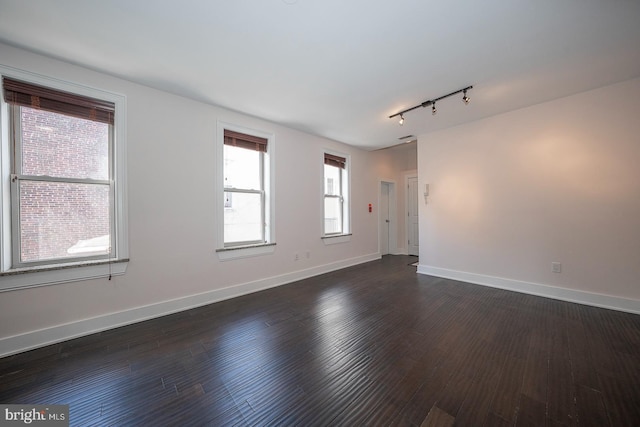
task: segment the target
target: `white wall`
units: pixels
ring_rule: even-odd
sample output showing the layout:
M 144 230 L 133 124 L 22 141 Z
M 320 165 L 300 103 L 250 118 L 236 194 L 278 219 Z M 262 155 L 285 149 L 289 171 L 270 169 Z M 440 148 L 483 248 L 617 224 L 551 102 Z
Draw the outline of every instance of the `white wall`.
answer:
M 0 293 L 0 355 L 170 312 L 306 277 L 379 257 L 377 218 L 366 210 L 367 204 L 377 201 L 379 175 L 386 166 L 373 154 L 333 141 L 313 136 L 258 119 L 152 89 L 0 44 L 0 61 L 3 65 L 127 95 L 127 112 L 130 263 L 125 275 L 102 280 L 92 280 Z M 276 207 L 276 249 L 274 254 L 246 259 L 220 261 L 216 255 L 215 224 L 219 217 L 214 208 L 215 157 L 214 140 L 217 120 L 275 134 L 276 144 L 275 199 Z M 326 148 L 349 154 L 351 158 L 352 237 L 350 242 L 326 246 L 320 238 L 322 226 L 322 152 Z M 294 252 L 310 251 L 311 257 L 294 261 Z
M 420 272 L 616 308 L 640 313 L 640 78 L 564 98 L 419 137 L 418 162 L 420 186 L 430 183 L 431 196 L 428 204 L 420 203 Z M 562 273 L 556 274 L 551 272 L 551 262 L 562 262 Z

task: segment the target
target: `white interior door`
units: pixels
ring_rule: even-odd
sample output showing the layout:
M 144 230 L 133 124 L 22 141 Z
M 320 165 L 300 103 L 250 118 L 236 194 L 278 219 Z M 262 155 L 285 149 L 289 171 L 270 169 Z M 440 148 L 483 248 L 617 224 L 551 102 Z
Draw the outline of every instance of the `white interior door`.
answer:
M 408 177 L 408 190 L 407 194 L 408 200 L 407 207 L 408 205 L 408 211 L 407 215 L 408 219 L 408 254 L 418 256 L 419 254 L 419 230 L 418 225 L 419 221 L 418 208 L 418 177 Z
M 380 212 L 379 216 L 380 220 L 380 252 L 382 256 L 390 253 L 389 247 L 390 227 L 390 213 L 389 209 L 390 205 L 389 201 L 390 197 L 390 185 L 386 182 L 381 182 L 380 208 Z

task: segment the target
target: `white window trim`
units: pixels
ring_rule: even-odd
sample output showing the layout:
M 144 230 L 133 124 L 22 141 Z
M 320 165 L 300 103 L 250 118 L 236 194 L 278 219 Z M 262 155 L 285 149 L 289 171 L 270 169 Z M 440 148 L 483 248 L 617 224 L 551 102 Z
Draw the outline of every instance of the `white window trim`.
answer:
M 321 237 L 325 245 L 342 243 L 350 241 L 351 235 L 351 201 L 350 197 L 351 191 L 351 158 L 349 154 L 329 149 L 322 149 L 321 167 L 322 174 L 321 187 L 323 213 L 321 220 Z M 325 197 L 324 181 L 325 177 L 324 172 L 324 153 L 346 158 L 345 168 L 342 173 L 341 180 L 341 187 L 343 202 L 342 208 L 343 208 L 343 228 L 342 233 L 336 234 L 325 234 L 324 215 L 324 195 Z
M 106 277 L 123 274 L 126 270 L 129 258 L 128 227 L 128 199 L 126 181 L 127 162 L 126 153 L 126 96 L 21 70 L 11 67 L 0 65 L 0 75 L 5 76 L 64 91 L 113 102 L 115 106 L 114 127 L 114 154 L 113 163 L 115 184 L 114 188 L 116 225 L 115 230 L 115 259 L 94 261 L 85 260 L 69 263 L 56 263 L 16 269 L 11 269 L 11 244 L 10 167 L 9 108 L 0 96 L 0 132 L 2 152 L 0 166 L 0 199 L 2 203 L 0 210 L 0 291 L 11 290 Z
M 219 219 L 216 222 L 216 252 L 221 261 L 271 254 L 275 252 L 275 189 L 274 182 L 275 160 L 275 151 L 276 147 L 274 134 L 218 120 L 217 122 L 215 152 L 216 160 L 215 205 L 216 212 L 214 217 Z M 267 151 L 264 155 L 263 185 L 265 205 L 264 219 L 266 224 L 265 229 L 265 243 L 231 246 L 224 246 L 224 133 L 225 129 L 267 139 Z
M 324 244 L 326 245 L 330 245 L 349 242 L 351 239 L 351 234 L 341 234 L 337 235 L 331 235 L 323 236 L 322 239 Z

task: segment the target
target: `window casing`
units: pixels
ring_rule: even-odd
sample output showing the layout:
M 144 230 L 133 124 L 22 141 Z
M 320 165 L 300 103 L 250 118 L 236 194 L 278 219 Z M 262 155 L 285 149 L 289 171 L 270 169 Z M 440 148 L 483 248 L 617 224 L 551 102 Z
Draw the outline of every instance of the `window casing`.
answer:
M 323 236 L 328 237 L 345 235 L 350 233 L 349 227 L 348 174 L 348 158 L 345 156 L 326 152 L 324 155 L 324 197 Z
M 0 169 L 2 179 L 0 220 L 0 290 L 11 289 L 121 274 L 125 272 L 128 253 L 125 179 L 126 167 L 125 132 L 125 100 L 122 96 L 13 69 L 1 67 L 3 92 L 0 111 L 2 144 Z M 14 274 L 13 270 L 32 274 Z M 99 264 L 109 268 L 98 269 Z
M 222 219 L 219 223 L 219 254 L 222 259 L 256 255 L 273 252 L 273 247 L 265 251 L 258 248 L 275 245 L 275 237 L 273 225 L 273 180 L 271 176 L 273 169 L 274 140 L 273 135 L 225 123 L 219 122 L 219 183 L 218 190 L 221 196 L 218 204 Z

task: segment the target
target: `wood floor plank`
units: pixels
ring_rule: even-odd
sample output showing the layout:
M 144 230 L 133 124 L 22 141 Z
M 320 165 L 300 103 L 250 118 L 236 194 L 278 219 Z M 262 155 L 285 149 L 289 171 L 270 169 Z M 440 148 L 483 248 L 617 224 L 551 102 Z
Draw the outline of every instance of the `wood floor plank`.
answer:
M 593 389 L 579 385 L 576 388 L 576 417 L 577 425 L 588 427 L 606 427 L 611 425 L 604 404 L 601 393 Z
M 522 387 L 522 393 L 530 398 L 539 402 L 547 402 L 548 378 L 549 356 L 547 349 L 548 343 L 546 333 L 541 329 L 537 328 L 532 331 L 531 336 L 528 355 L 525 364 L 525 368 Z
M 482 420 L 486 419 L 490 410 L 490 406 L 496 393 L 497 386 L 504 366 L 505 356 L 499 353 L 489 353 L 486 357 L 485 363 L 481 364 L 480 370 L 466 396 L 456 416 L 456 424 L 460 426 L 467 425 L 476 425 Z
M 452 415 L 457 416 L 460 407 L 467 397 L 475 380 L 479 376 L 482 365 L 479 361 L 485 356 L 483 351 L 479 351 L 472 353 L 459 365 L 459 369 L 454 372 L 451 378 L 437 400 L 437 406 Z
M 486 427 L 509 427 L 514 425 L 514 423 L 506 420 L 494 413 L 490 412 L 482 425 Z
M 640 396 L 638 393 L 638 383 L 632 379 L 621 377 L 616 377 L 604 374 L 598 374 L 599 378 L 603 399 L 608 416 L 613 426 L 625 425 L 629 420 L 640 421 Z
M 493 399 L 490 406 L 490 411 L 499 417 L 509 422 L 513 423 L 516 417 L 519 400 L 519 396 L 521 392 L 524 373 L 525 362 L 521 359 L 509 356 L 505 360 L 501 372 L 501 376 L 493 394 Z
M 515 426 L 518 427 L 538 427 L 546 425 L 546 407 L 545 403 L 532 398 L 525 394 L 521 394 L 520 397 L 519 409 L 517 415 Z
M 576 414 L 575 411 L 575 397 L 574 392 L 575 388 L 572 382 L 571 364 L 569 359 L 553 357 L 549 359 L 549 383 L 547 393 L 547 414 L 548 418 L 562 425 L 572 425 L 575 421 Z
M 434 405 L 429 412 L 428 416 L 420 426 L 421 427 L 453 427 L 457 419 L 444 411 L 435 406 Z
M 380 260 L 306 279 L 298 282 L 53 345 L 0 359 L 0 403 L 70 404 L 71 426 L 206 425 L 254 426 L 275 425 L 500 426 L 601 426 L 640 425 L 640 316 L 568 303 L 419 274 L 410 265 L 416 257 L 387 255 Z

